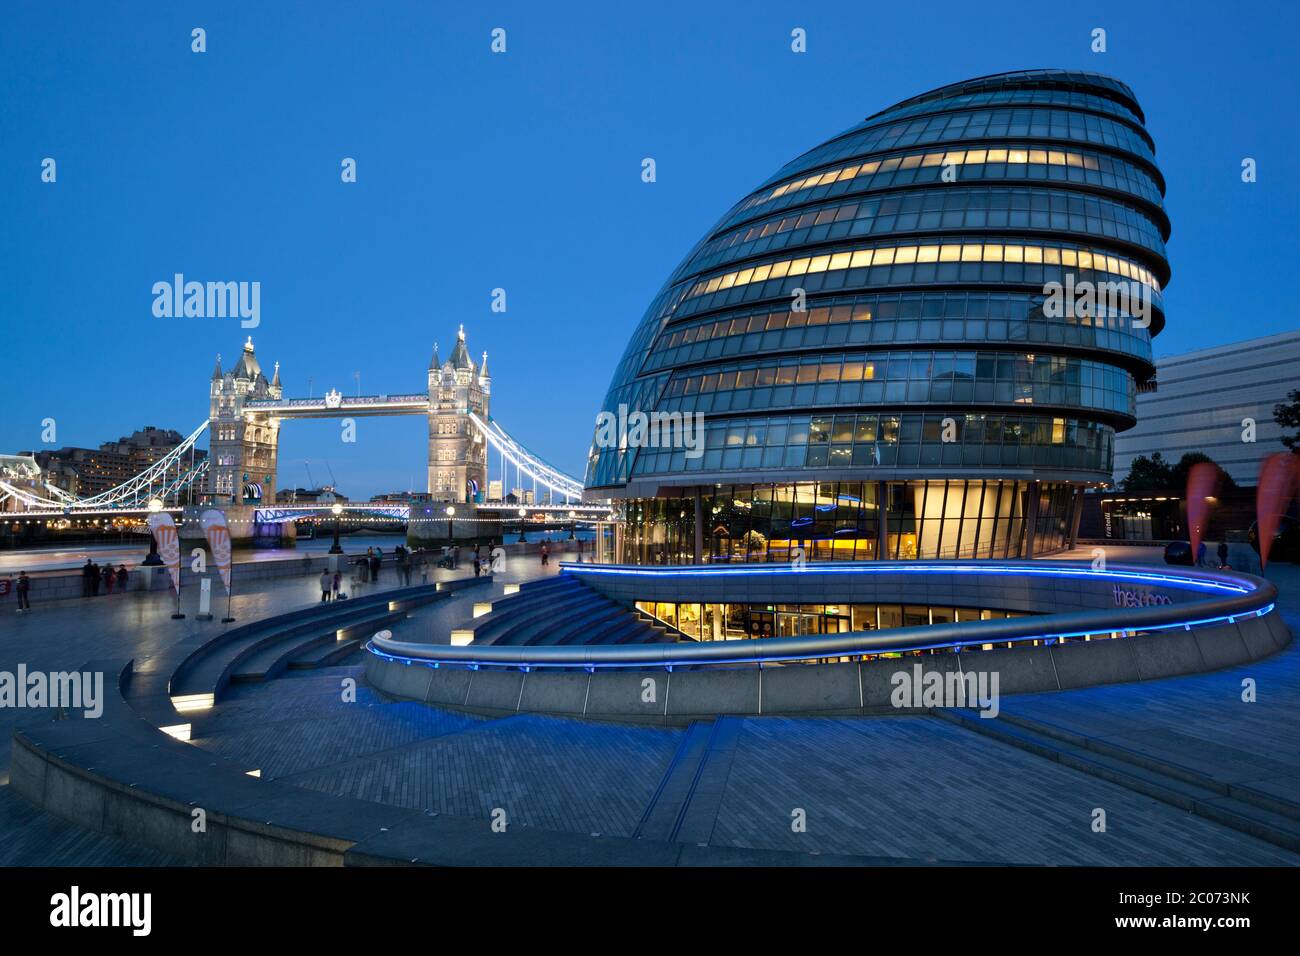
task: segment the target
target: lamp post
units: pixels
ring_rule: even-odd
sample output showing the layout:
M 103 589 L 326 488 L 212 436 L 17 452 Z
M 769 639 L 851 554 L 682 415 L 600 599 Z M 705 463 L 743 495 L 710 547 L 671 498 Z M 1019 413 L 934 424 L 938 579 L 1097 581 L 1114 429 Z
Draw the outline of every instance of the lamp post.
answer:
M 448 521 L 448 534 L 449 546 L 454 545 L 454 518 L 456 510 L 454 506 L 448 505 L 445 511 Z
M 157 549 L 157 543 L 151 528 L 148 528 L 150 551 L 142 563 L 146 566 L 162 566 L 162 561 Z M 157 513 L 163 510 L 163 503 L 161 499 L 154 497 L 149 500 L 147 506 L 150 513 Z
M 339 538 L 340 534 L 340 525 L 343 508 L 341 504 L 336 502 L 332 505 L 331 510 L 335 518 L 333 537 L 333 542 L 328 554 L 342 554 L 343 550 L 341 547 Z
M 520 520 L 520 528 L 519 543 L 526 543 L 527 539 L 526 540 L 525 528 L 526 508 L 522 507 L 518 508 L 518 513 Z

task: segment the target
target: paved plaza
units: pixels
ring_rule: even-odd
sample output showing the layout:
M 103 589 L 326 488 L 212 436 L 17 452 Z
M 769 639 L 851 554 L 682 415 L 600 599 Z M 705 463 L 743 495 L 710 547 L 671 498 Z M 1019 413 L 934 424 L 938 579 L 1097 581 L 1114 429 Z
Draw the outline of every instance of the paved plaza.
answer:
M 314 791 L 484 821 L 503 810 L 511 823 L 559 832 L 863 857 L 880 862 L 1008 863 L 1034 865 L 1295 865 L 1300 856 L 1280 846 L 937 716 L 722 718 L 685 727 L 652 727 L 523 714 L 492 718 L 382 698 L 366 687 L 356 656 L 337 666 L 233 688 L 214 708 L 193 718 L 192 744 L 262 776 Z M 1300 651 L 1295 643 L 1271 658 L 1228 670 L 1160 681 L 1003 698 L 1002 714 L 1123 747 L 1228 783 L 1252 786 L 1300 803 Z M 92 658 L 135 655 L 140 662 L 175 640 L 218 623 L 170 620 L 167 594 L 136 594 L 60 604 L 3 622 L 0 656 L 46 670 L 75 668 Z M 33 808 L 0 787 L 0 864 L 163 864 L 183 862 L 80 829 Z M 393 630 L 398 640 L 441 641 L 485 594 L 472 590 L 415 610 Z M 266 583 L 258 593 L 235 597 L 235 616 L 243 621 L 315 603 L 315 580 L 305 576 Z M 1279 564 L 1269 572 L 1282 591 L 1280 606 L 1291 628 L 1300 630 L 1300 568 Z M 493 592 L 543 573 L 535 558 L 520 558 L 490 585 Z M 10 734 L 31 712 L 0 710 L 3 767 L 7 773 Z M 1151 552 L 1116 548 L 1111 561 L 1152 560 Z M 340 682 L 350 676 L 361 684 L 356 702 L 343 702 Z M 1258 702 L 1241 702 L 1242 678 L 1256 680 Z M 1092 832 L 1095 809 L 1106 810 L 1107 832 Z

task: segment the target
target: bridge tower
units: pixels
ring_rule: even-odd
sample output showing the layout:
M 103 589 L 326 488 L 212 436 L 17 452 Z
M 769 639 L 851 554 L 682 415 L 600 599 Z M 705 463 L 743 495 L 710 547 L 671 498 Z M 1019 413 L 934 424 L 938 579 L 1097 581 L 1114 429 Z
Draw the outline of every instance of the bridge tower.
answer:
M 452 502 L 472 501 L 477 493 L 487 491 L 487 444 L 467 416 L 472 412 L 485 422 L 488 418 L 491 384 L 487 369 L 487 352 L 483 353 L 482 364 L 477 366 L 469 355 L 462 324 L 451 357 L 443 364 L 436 343 L 428 371 L 428 387 L 429 399 L 428 492 L 434 500 Z
M 207 479 L 207 491 L 214 503 L 247 504 L 273 503 L 276 477 L 279 419 L 271 414 L 246 410 L 246 402 L 259 399 L 280 399 L 282 395 L 278 361 L 271 381 L 267 380 L 258 363 L 250 336 L 244 345 L 240 358 L 231 369 L 223 373 L 219 355 L 210 382 L 210 461 Z

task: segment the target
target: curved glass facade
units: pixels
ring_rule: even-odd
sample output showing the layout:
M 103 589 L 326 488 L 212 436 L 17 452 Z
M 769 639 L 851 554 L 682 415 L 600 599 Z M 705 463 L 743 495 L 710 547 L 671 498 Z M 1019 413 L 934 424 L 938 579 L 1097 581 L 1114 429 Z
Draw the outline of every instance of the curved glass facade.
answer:
M 627 520 L 620 558 L 631 561 L 789 560 L 792 547 L 809 558 L 1004 557 L 1041 553 L 1067 544 L 1082 487 L 1109 482 L 1115 432 L 1133 426 L 1136 390 L 1153 374 L 1151 339 L 1164 325 L 1162 290 L 1169 279 L 1164 184 L 1140 106 L 1127 85 L 1097 74 L 1043 70 L 983 77 L 939 88 L 888 108 L 793 160 L 730 209 L 677 268 L 641 318 L 611 381 L 601 416 L 661 415 L 698 423 L 698 442 L 654 446 L 598 426 L 585 481 L 593 495 L 620 500 Z M 1069 298 L 1081 289 L 1096 290 L 1100 301 Z M 852 500 L 859 503 L 853 521 L 840 521 Z

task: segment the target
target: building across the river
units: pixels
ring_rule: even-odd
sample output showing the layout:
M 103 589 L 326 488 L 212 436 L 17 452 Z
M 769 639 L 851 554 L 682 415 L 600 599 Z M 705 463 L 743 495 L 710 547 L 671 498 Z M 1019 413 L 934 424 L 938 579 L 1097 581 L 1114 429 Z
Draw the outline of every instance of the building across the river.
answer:
M 1155 388 L 1137 395 L 1137 425 L 1116 439 L 1114 476 L 1117 483 L 1127 475 L 1135 457 L 1159 452 L 1167 462 L 1176 463 L 1185 453 L 1198 452 L 1208 455 L 1241 486 L 1255 486 L 1263 459 L 1286 448 L 1279 442 L 1285 431 L 1274 422 L 1274 405 L 1286 402 L 1287 393 L 1300 387 L 1300 332 L 1288 332 L 1169 356 L 1156 361 Z

